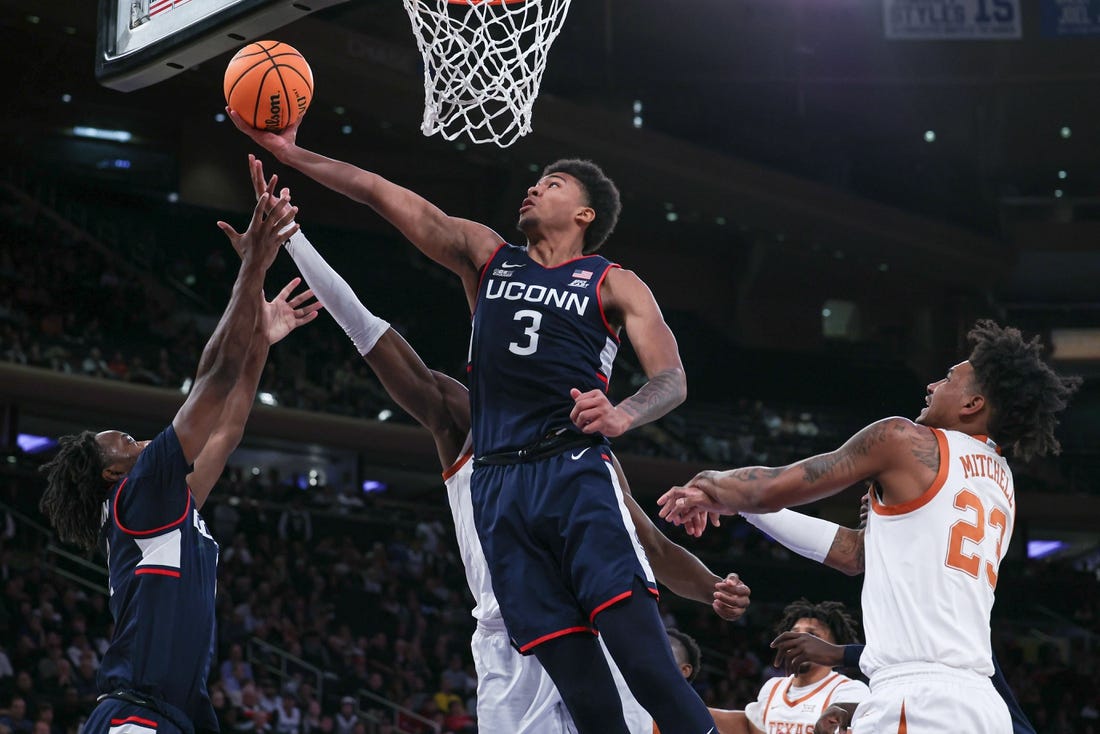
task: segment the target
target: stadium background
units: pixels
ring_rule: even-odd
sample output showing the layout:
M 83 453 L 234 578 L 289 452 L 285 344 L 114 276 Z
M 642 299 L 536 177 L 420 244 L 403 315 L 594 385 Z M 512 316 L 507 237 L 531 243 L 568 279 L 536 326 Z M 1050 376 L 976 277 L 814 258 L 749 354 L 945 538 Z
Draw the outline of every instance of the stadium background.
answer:
M 1097 39 L 1048 36 L 1040 16 L 1049 3 L 1021 3 L 1021 39 L 998 41 L 895 41 L 884 38 L 881 3 L 739 0 L 673 5 L 656 1 L 576 3 L 552 52 L 531 135 L 507 150 L 424 138 L 418 133 L 423 91 L 407 17 L 396 0 L 352 0 L 269 34 L 300 48 L 313 65 L 318 92 L 298 140 L 305 147 L 373 169 L 427 196 L 448 211 L 511 233 L 522 192 L 545 163 L 562 156 L 593 157 L 615 178 L 624 194 L 624 217 L 604 251 L 649 282 L 679 339 L 690 385 L 688 403 L 662 421 L 615 443 L 638 497 L 648 509 L 659 492 L 704 467 L 783 462 L 833 446 L 870 419 L 919 411 L 925 386 L 965 353 L 964 332 L 976 317 L 992 317 L 1041 335 L 1064 370 L 1088 379 L 1062 426 L 1063 457 L 1016 468 L 1020 516 L 998 589 L 993 635 L 1010 681 L 1041 732 L 1090 732 L 1100 716 L 1096 646 L 1100 440 L 1098 235 Z M 151 88 L 122 95 L 94 83 L 95 3 L 4 0 L 0 15 L 8 110 L 0 120 L 0 487 L 5 505 L 0 642 L 12 671 L 0 667 L 0 726 L 22 730 L 9 701 L 24 698 L 28 725 L 50 714 L 57 734 L 75 726 L 87 702 L 78 669 L 106 633 L 101 576 L 90 563 L 53 545 L 34 509 L 49 438 L 85 427 L 118 427 L 144 437 L 164 426 L 232 282 L 233 262 L 214 220 L 243 224 L 252 204 L 244 157 L 256 149 L 219 115 L 225 54 Z M 286 688 L 322 732 L 348 694 L 365 732 L 426 728 L 405 709 L 460 731 L 465 720 L 445 717 L 454 689 L 468 706 L 468 609 L 431 441 L 386 398 L 332 321 L 325 317 L 275 348 L 246 440 L 205 512 L 222 546 L 222 661 L 240 644 L 252 672 L 219 671 L 227 728 L 263 729 L 261 712 Z M 459 375 L 469 332 L 464 300 L 454 278 L 419 255 L 374 215 L 265 157 L 292 190 L 311 238 L 379 314 L 392 321 L 433 367 Z M 742 624 L 723 624 L 704 608 L 664 596 L 668 619 L 703 642 L 707 669 L 699 689 L 714 705 L 741 707 L 760 687 L 772 624 L 782 604 L 800 596 L 858 603 L 859 583 L 785 553 L 738 520 L 697 543 L 666 527 L 719 573 L 736 570 L 753 589 L 753 606 Z M 848 525 L 857 520 L 859 491 L 851 490 L 811 510 Z M 639 378 L 626 349 L 611 384 L 621 397 Z M 130 132 L 127 142 L 74 136 L 76 126 Z M 285 259 L 272 271 L 271 286 L 293 274 Z

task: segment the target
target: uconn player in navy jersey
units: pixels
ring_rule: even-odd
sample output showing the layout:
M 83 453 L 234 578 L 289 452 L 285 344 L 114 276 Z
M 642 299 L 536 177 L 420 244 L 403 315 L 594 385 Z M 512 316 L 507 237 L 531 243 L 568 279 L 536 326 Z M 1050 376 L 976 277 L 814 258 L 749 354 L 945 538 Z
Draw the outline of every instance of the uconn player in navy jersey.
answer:
M 536 659 L 518 654 L 509 643 L 476 530 L 471 503 L 470 403 L 468 389 L 454 380 L 427 368 L 407 342 L 363 305 L 347 283 L 332 269 L 300 231 L 285 246 L 318 298 L 350 338 L 358 352 L 379 377 L 390 396 L 433 434 L 439 455 L 466 575 L 476 606 L 472 613 L 478 623 L 471 644 L 478 675 L 477 708 L 478 725 L 483 731 L 522 734 L 562 734 L 573 726 L 558 694 Z M 638 535 L 658 579 L 680 596 L 712 605 L 716 613 L 728 621 L 739 618 L 748 604 L 749 590 L 734 573 L 720 580 L 695 557 L 663 535 L 635 502 L 620 471 L 616 471 L 625 504 L 637 528 Z M 652 734 L 652 718 L 638 705 L 619 676 L 616 680 L 631 734 Z M 261 162 L 252 160 L 253 182 L 258 194 L 275 191 L 277 176 L 265 181 Z
M 295 215 L 288 199 L 280 199 L 268 219 L 261 221 L 266 195 L 255 210 L 249 229 L 242 235 L 219 221 L 242 260 L 229 304 L 202 354 L 191 392 L 169 426 L 152 440 L 140 441 L 121 431 L 86 432 L 62 438 L 60 453 L 44 467 L 49 482 L 39 504 L 62 540 L 92 549 L 105 539 L 109 567 L 110 605 L 116 630 L 97 673 L 101 700 L 83 728 L 86 734 L 157 734 L 219 730 L 205 685 L 215 643 L 215 590 L 218 547 L 198 512 L 241 437 L 270 345 L 316 316 L 318 305 L 302 306 L 311 294 L 289 295 L 300 281 L 296 278 L 268 304 L 262 294 L 264 276 L 290 230 L 280 234 Z
M 471 483 L 476 521 L 505 623 L 517 649 L 535 654 L 553 679 L 582 733 L 620 734 L 626 730 L 620 712 L 607 706 L 616 700 L 612 678 L 594 634 L 598 629 L 636 698 L 652 715 L 665 734 L 702 734 L 715 727 L 708 711 L 679 673 L 667 645 L 637 645 L 638 639 L 662 640 L 663 632 L 653 595 L 653 577 L 619 492 L 604 437 L 614 437 L 665 414 L 686 398 L 686 382 L 675 340 L 647 286 L 634 273 L 614 267 L 594 254 L 614 228 L 620 207 L 617 189 L 598 167 L 588 161 L 566 160 L 549 165 L 520 202 L 518 227 L 526 238 L 526 248 L 510 247 L 486 225 L 448 215 L 422 197 L 371 172 L 302 149 L 296 144 L 297 124 L 276 135 L 249 128 L 238 115 L 228 112 L 236 127 L 288 164 L 323 184 L 369 206 L 401 231 L 417 248 L 461 277 L 474 318 L 470 359 L 473 441 L 479 455 Z M 604 394 L 619 333 L 625 328 L 649 381 L 634 395 L 614 406 Z

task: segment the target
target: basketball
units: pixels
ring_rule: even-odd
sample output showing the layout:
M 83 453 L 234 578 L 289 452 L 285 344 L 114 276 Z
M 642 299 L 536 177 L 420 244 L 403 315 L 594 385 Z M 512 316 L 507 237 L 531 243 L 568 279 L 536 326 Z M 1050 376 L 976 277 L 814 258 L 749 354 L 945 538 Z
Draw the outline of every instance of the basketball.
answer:
M 282 42 L 266 40 L 252 43 L 242 48 L 229 62 L 224 77 L 224 95 L 229 108 L 238 113 L 248 125 L 258 129 L 277 132 L 294 123 L 307 110 L 313 95 L 313 76 L 306 59 L 294 48 Z

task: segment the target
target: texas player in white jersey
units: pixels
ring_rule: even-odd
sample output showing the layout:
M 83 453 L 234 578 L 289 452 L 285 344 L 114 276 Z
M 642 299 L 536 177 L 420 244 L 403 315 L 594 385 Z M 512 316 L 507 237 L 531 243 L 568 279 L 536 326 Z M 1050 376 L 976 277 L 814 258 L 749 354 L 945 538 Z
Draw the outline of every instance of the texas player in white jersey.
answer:
M 410 345 L 385 322 L 366 309 L 345 281 L 325 261 L 300 231 L 285 246 L 316 296 L 343 329 L 394 400 L 433 435 L 442 467 L 462 561 L 476 605 L 472 613 L 478 624 L 471 644 L 478 676 L 477 714 L 480 731 L 525 734 L 567 734 L 574 731 L 572 721 L 549 677 L 533 656 L 521 656 L 511 645 L 491 583 L 488 567 L 475 529 L 470 491 L 472 448 L 470 444 L 470 409 L 467 388 L 451 378 L 427 368 Z M 749 589 L 732 573 L 722 580 L 685 549 L 667 539 L 634 501 L 616 460 L 611 481 L 617 486 L 624 512 L 628 512 L 638 535 L 634 542 L 643 547 L 657 579 L 678 595 L 712 605 L 715 612 L 729 621 L 740 617 L 748 605 Z M 623 703 L 624 715 L 631 734 L 651 734 L 653 718 L 635 702 L 615 664 L 606 656 Z M 259 161 L 249 156 L 256 195 L 276 188 L 277 178 L 266 181 Z M 722 583 L 722 595 L 714 594 L 718 583 Z
M 751 467 L 722 472 L 705 472 L 660 497 L 661 515 L 699 535 L 716 514 L 746 512 L 766 513 L 824 498 L 863 481 L 875 482 L 868 528 L 854 544 L 848 534 L 835 533 L 834 542 L 848 542 L 853 566 L 865 566 L 863 605 L 868 645 L 860 664 L 871 680 L 871 697 L 861 705 L 852 724 L 856 734 L 903 731 L 914 734 L 949 731 L 1006 732 L 1012 728 L 1007 707 L 987 677 L 992 673 L 989 621 L 998 572 L 1013 526 L 1015 503 L 1011 474 L 999 451 L 1006 449 L 1022 460 L 1057 452 L 1060 447 L 1054 434 L 1057 418 L 1081 380 L 1059 376 L 1042 360 L 1039 339 L 1025 340 L 1018 330 L 982 320 L 969 333 L 970 357 L 948 370 L 946 377 L 927 386 L 926 405 L 915 422 L 892 417 L 869 425 L 835 451 L 777 468 Z

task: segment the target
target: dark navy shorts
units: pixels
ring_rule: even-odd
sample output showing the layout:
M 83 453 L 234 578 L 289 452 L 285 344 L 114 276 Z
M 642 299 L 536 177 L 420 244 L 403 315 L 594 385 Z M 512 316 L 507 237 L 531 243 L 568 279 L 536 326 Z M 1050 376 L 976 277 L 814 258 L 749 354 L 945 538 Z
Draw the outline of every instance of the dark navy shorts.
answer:
M 82 729 L 82 734 L 184 734 L 183 730 L 169 718 L 155 711 L 118 699 L 106 698 L 95 707 Z
M 507 465 L 475 465 L 471 485 L 475 522 L 500 608 L 513 645 L 522 653 L 529 653 L 540 643 L 571 633 L 596 633 L 596 615 L 607 607 L 630 596 L 637 578 L 656 595 L 656 581 L 627 510 L 607 446 L 598 445 L 567 450 L 548 459 Z

